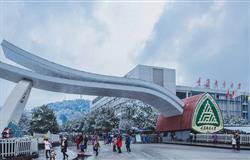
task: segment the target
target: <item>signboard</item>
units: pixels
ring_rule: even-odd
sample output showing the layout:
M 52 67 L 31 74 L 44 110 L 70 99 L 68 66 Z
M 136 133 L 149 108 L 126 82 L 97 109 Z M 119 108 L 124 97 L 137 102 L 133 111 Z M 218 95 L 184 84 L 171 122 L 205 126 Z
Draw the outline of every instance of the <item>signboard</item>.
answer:
M 223 130 L 223 121 L 221 113 L 219 108 L 217 104 L 213 98 L 207 93 L 201 97 L 201 98 L 197 104 L 196 108 L 193 115 L 192 124 L 192 129 L 193 129 L 198 132 L 205 133 L 212 133 L 220 131 L 222 128 Z
M 135 139 L 136 137 L 136 142 L 141 142 L 141 136 L 138 134 L 136 134 Z

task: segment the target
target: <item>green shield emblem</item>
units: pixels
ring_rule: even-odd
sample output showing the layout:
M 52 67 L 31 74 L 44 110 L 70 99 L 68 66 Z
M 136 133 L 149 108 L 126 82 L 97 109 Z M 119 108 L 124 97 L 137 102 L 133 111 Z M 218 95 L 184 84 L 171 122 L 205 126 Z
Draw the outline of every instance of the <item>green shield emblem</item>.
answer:
M 219 108 L 217 104 L 213 98 L 207 93 L 202 96 L 197 104 L 196 108 L 193 115 L 192 124 L 192 128 L 196 131 L 203 133 L 213 133 L 223 129 L 223 121 L 221 113 Z

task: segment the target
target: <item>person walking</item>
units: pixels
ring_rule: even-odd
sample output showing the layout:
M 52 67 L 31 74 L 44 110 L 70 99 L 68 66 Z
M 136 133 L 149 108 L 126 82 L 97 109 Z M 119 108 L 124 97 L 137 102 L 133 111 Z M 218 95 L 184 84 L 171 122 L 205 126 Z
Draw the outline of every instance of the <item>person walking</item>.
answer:
M 215 143 L 219 142 L 218 141 L 218 137 L 216 133 L 215 132 L 212 136 L 214 144 Z
M 121 152 L 122 142 L 122 136 L 120 135 L 119 137 L 118 135 L 117 142 L 118 153 L 123 153 Z
M 113 151 L 114 152 L 116 152 L 116 150 L 117 142 L 116 144 L 117 140 L 116 135 L 113 135 L 112 141 Z
M 237 135 L 233 134 L 232 139 L 232 148 L 235 149 L 236 143 L 236 136 Z
M 80 135 L 77 135 L 75 141 L 77 146 L 77 150 L 81 149 L 80 148 L 80 144 L 82 143 L 83 139 L 83 138 L 82 134 L 78 134 Z
M 65 137 L 64 136 L 61 142 L 61 151 L 63 154 L 63 159 L 67 158 L 68 160 L 68 156 L 69 157 L 67 153 L 66 154 L 68 145 L 67 138 Z
M 45 137 L 44 140 L 44 145 L 45 149 L 46 159 L 50 158 L 50 154 L 52 146 L 50 142 L 49 142 L 47 137 Z
M 240 131 L 236 132 L 236 138 L 235 136 L 236 142 L 236 146 L 237 150 L 240 150 L 240 136 L 239 132 Z
M 88 136 L 86 134 L 84 137 L 84 146 L 87 151 L 88 138 Z
M 108 136 L 108 143 L 110 146 L 112 142 L 112 138 L 110 133 Z
M 94 147 L 95 141 L 99 139 L 98 138 L 97 134 L 94 134 L 92 137 L 93 152 L 94 150 L 95 152 Z
M 131 138 L 129 134 L 127 134 L 126 137 L 125 141 L 127 152 L 131 152 L 130 146 L 131 142 Z
M 94 143 L 94 147 L 93 147 L 96 154 L 97 157 L 100 150 L 100 144 L 97 138 Z

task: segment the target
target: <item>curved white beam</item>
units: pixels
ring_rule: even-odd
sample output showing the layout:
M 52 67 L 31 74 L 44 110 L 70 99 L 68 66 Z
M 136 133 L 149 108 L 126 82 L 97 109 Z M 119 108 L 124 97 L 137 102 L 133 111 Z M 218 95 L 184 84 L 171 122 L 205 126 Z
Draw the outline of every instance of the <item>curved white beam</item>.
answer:
M 80 80 L 95 82 L 101 82 L 105 83 L 116 84 L 136 86 L 140 86 L 144 88 L 148 88 L 167 95 L 182 106 L 183 106 L 183 102 L 173 93 L 167 89 L 153 83 L 148 82 L 146 81 L 128 78 L 123 77 L 107 76 L 81 71 L 64 66 L 54 63 L 42 58 L 28 52 L 16 46 L 5 40 L 1 43 L 5 56 L 9 59 L 37 73 L 38 73 L 55 77 L 63 78 L 67 79 Z
M 104 96 L 113 96 L 130 98 L 137 99 L 141 100 L 153 106 L 157 109 L 162 113 L 168 116 L 178 115 L 182 113 L 183 109 L 182 110 L 183 103 L 180 99 L 168 90 L 155 84 L 140 80 L 136 80 L 127 78 L 107 76 L 94 74 L 76 70 L 57 64 L 48 61 L 37 56 L 31 54 L 21 49 L 6 41 L 2 41 L 2 47 L 6 57 L 27 68 L 31 69 L 33 71 L 29 71 L 9 65 L 4 63 L 0 63 L 0 67 L 1 77 L 14 82 L 17 82 L 23 79 L 28 79 L 32 81 L 35 88 L 43 89 L 51 91 L 67 93 L 80 94 L 84 94 Z
M 146 88 L 131 86 L 125 86 L 114 84 L 109 84 L 101 83 L 86 81 L 81 81 L 71 80 L 43 75 L 19 68 L 11 65 L 0 62 L 0 77 L 10 81 L 18 83 L 20 81 L 24 79 L 32 81 L 33 87 L 36 88 L 56 92 L 68 93 L 73 94 L 85 94 L 90 95 L 111 96 L 124 97 L 128 98 L 137 99 L 141 100 L 153 106 L 161 112 L 167 116 L 172 115 L 178 115 L 182 113 L 182 107 L 174 101 L 168 97 L 160 93 Z

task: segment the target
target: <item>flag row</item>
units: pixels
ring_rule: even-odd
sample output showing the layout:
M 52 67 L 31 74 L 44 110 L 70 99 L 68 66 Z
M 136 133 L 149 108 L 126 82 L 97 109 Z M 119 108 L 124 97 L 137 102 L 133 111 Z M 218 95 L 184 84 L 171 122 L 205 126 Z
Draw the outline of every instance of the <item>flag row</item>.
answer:
M 206 79 L 206 80 L 202 85 L 201 78 L 199 78 L 196 82 L 197 86 L 204 86 L 206 88 L 211 89 L 209 88 L 219 89 L 219 84 L 218 80 L 215 80 L 213 84 L 213 87 L 211 87 L 211 84 L 210 79 Z M 234 88 L 234 84 L 232 81 L 228 87 L 226 81 L 223 81 L 220 88 L 225 89 L 231 88 L 229 89 L 235 89 L 239 90 L 241 89 L 241 85 L 240 81 L 237 85 L 237 88 Z

